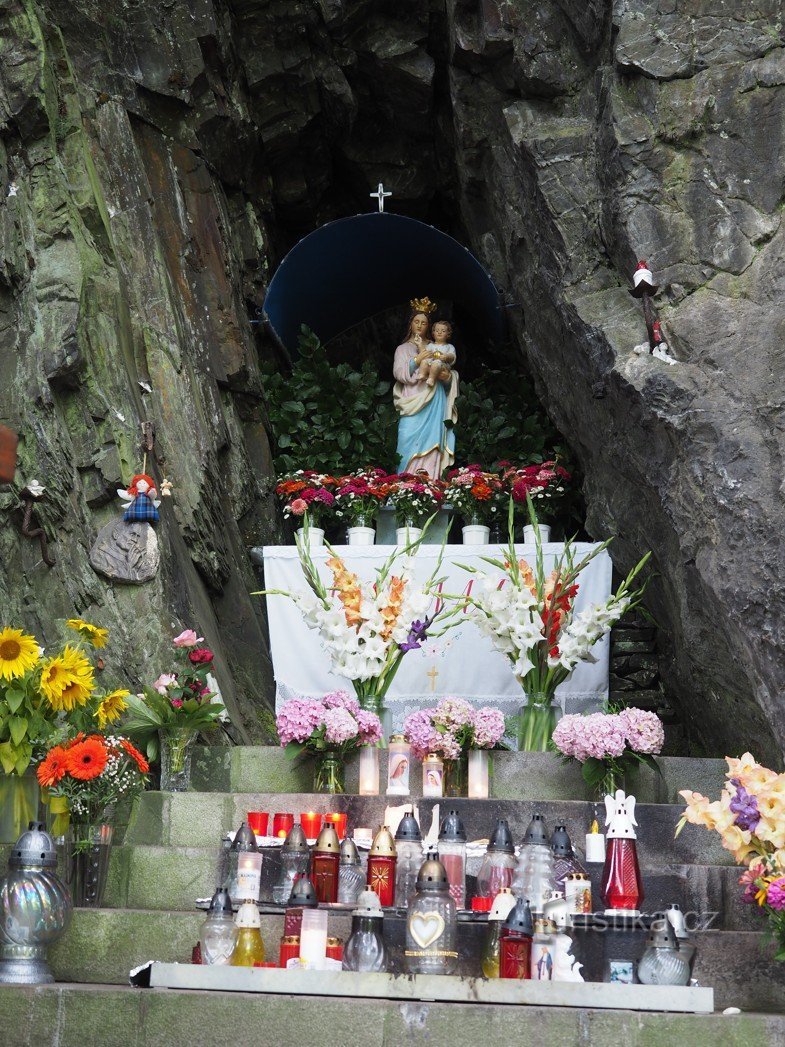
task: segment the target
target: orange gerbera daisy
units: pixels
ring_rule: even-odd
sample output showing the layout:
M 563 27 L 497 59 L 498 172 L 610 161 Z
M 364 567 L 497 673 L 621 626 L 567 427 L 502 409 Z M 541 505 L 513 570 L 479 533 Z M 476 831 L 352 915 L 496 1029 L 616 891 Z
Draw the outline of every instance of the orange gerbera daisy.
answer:
M 68 763 L 68 771 L 72 777 L 84 781 L 91 781 L 100 775 L 106 766 L 108 759 L 108 753 L 102 740 L 94 736 L 73 746 L 67 753 Z
M 119 740 L 123 749 L 135 762 L 139 770 L 143 774 L 147 774 L 149 770 L 149 765 L 142 753 L 126 739 L 123 738 Z
M 68 771 L 68 752 L 61 746 L 54 746 L 37 769 L 37 777 L 40 785 L 45 788 L 51 788 L 58 784 Z

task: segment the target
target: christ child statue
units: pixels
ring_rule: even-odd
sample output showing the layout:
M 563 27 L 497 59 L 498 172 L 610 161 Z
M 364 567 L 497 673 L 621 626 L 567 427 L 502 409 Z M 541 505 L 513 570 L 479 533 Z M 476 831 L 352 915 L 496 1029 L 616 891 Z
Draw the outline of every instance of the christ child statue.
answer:
M 437 380 L 444 382 L 449 381 L 452 367 L 456 360 L 455 348 L 449 341 L 452 334 L 452 325 L 447 321 L 442 320 L 434 323 L 432 330 L 433 341 L 429 342 L 421 354 L 421 361 L 418 372 L 421 379 L 425 380 L 428 386 L 433 386 Z

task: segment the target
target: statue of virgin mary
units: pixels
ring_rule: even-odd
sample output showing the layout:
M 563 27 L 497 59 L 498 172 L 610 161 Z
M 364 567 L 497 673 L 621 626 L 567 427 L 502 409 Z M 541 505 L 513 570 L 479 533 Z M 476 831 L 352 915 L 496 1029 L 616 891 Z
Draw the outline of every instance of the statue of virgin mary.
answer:
M 412 300 L 405 338 L 395 351 L 393 368 L 395 383 L 393 391 L 394 405 L 400 416 L 397 447 L 399 472 L 415 472 L 423 470 L 436 480 L 454 461 L 455 434 L 453 427 L 447 428 L 444 423 L 448 420 L 454 424 L 457 420 L 456 400 L 458 391 L 458 373 L 451 369 L 448 376 L 430 385 L 418 371 L 430 336 L 430 313 L 437 307 L 428 298 Z

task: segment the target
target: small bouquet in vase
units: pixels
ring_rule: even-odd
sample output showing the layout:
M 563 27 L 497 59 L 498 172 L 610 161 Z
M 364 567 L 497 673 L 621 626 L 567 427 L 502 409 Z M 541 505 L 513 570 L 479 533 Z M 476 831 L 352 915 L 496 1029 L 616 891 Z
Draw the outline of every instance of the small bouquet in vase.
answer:
M 525 515 L 527 508 L 527 499 L 531 499 L 540 522 L 547 522 L 552 519 L 565 495 L 571 474 L 554 460 L 520 467 L 510 466 L 503 469 L 501 478 L 505 493 L 511 498 L 516 508 L 522 509 Z
M 785 962 L 785 773 L 778 773 L 759 764 L 750 753 L 744 753 L 739 759 L 727 757 L 726 783 L 719 799 L 713 802 L 691 789 L 679 792 L 688 805 L 676 829 L 677 836 L 687 823 L 713 830 L 720 835 L 723 847 L 732 853 L 737 863 L 747 867 L 738 882 L 744 889 L 743 901 L 757 905 L 768 919 L 771 933 L 777 947 L 775 958 Z
M 383 469 L 360 469 L 349 475 L 340 477 L 336 480 L 334 514 L 336 518 L 345 522 L 350 526 L 373 526 L 377 511 L 387 498 L 389 487 L 387 475 Z
M 342 691 L 325 694 L 321 699 L 293 698 L 284 703 L 277 715 L 276 726 L 281 744 L 292 758 L 306 753 L 316 758 L 315 792 L 340 793 L 344 792 L 344 769 L 346 758 L 361 746 L 379 744 L 383 735 L 381 721 L 376 714 L 362 709 L 356 698 Z
M 534 566 L 517 557 L 514 540 L 514 509 L 510 502 L 508 521 L 509 539 L 502 559 L 484 557 L 485 561 L 496 570 L 492 573 L 461 565 L 474 576 L 465 593 L 443 597 L 466 611 L 478 628 L 509 661 L 526 697 L 526 704 L 517 720 L 519 749 L 546 751 L 549 747 L 556 717 L 553 704 L 556 687 L 565 680 L 580 661 L 591 659 L 591 648 L 625 612 L 639 603 L 647 586 L 632 589 L 634 580 L 651 556 L 648 552 L 630 572 L 617 591 L 604 604 L 595 604 L 576 614 L 573 607 L 579 590 L 578 576 L 590 561 L 609 545 L 609 540 L 597 546 L 576 562 L 573 542 L 567 540 L 561 553 L 555 557 L 553 569 L 546 574 L 536 514 L 530 498 L 528 504 L 530 519 L 535 529 L 536 556 Z
M 311 525 L 315 528 L 320 527 L 322 522 L 333 515 L 335 508 L 335 492 L 338 482 L 335 477 L 312 470 L 299 470 L 279 477 L 274 491 L 283 504 L 284 517 L 300 522 L 307 515 Z
M 440 510 L 444 501 L 445 482 L 431 478 L 425 471 L 415 474 L 405 473 L 390 477 L 388 500 L 394 508 L 398 526 L 421 529 L 427 520 Z
M 161 790 L 166 791 L 184 791 L 189 787 L 192 748 L 199 732 L 215 728 L 225 716 L 225 709 L 221 701 L 216 701 L 217 685 L 213 676 L 214 654 L 209 648 L 199 646 L 204 640 L 189 628 L 172 640 L 178 662 L 172 672 L 161 674 L 151 687 L 145 687 L 143 694 L 128 697 L 129 713 L 125 728 L 145 748 L 149 759 L 161 758 Z
M 445 499 L 464 520 L 467 525 L 490 525 L 494 519 L 498 518 L 503 503 L 504 491 L 502 481 L 496 473 L 484 471 L 481 466 L 475 464 L 462 468 L 454 469 L 447 473 Z

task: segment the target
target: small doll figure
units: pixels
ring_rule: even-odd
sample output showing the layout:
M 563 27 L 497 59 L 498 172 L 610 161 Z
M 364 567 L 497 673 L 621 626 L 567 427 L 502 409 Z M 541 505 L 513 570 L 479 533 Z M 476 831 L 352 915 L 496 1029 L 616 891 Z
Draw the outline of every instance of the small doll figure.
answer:
M 456 361 L 455 347 L 448 342 L 452 334 L 452 325 L 448 322 L 443 320 L 435 322 L 432 329 L 433 341 L 428 343 L 424 351 L 425 357 L 420 364 L 418 372 L 420 378 L 425 380 L 428 386 L 433 386 L 437 380 L 444 381 L 450 380 L 451 367 Z
M 151 477 L 145 474 L 139 474 L 134 476 L 127 490 L 118 489 L 118 494 L 122 500 L 128 503 L 123 515 L 123 520 L 130 523 L 141 522 L 157 523 L 159 519 L 158 509 L 160 502 L 157 497 L 157 491 L 155 483 Z

